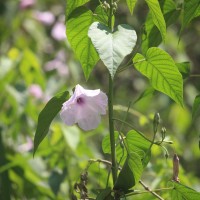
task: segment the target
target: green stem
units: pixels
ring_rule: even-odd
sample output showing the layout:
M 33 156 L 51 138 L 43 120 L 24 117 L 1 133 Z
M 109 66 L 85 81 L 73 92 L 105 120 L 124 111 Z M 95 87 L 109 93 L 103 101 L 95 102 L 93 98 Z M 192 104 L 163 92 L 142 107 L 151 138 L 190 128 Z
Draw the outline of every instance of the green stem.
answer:
M 113 80 L 110 74 L 109 77 L 109 95 L 108 99 L 109 115 L 109 124 L 110 138 L 111 150 L 112 168 L 113 185 L 114 185 L 117 179 L 117 168 L 116 161 L 115 144 L 114 126 L 113 119 Z M 113 13 L 113 0 L 110 0 L 109 2 L 110 6 L 110 10 L 108 20 L 108 24 L 109 28 L 113 31 L 112 19 Z
M 115 138 L 114 131 L 113 114 L 113 81 L 111 76 L 109 76 L 109 100 L 108 104 L 109 110 L 109 126 L 110 136 L 111 152 L 112 165 L 112 169 L 113 185 L 114 185 L 116 181 L 117 177 L 117 168 L 116 161 L 115 144 Z

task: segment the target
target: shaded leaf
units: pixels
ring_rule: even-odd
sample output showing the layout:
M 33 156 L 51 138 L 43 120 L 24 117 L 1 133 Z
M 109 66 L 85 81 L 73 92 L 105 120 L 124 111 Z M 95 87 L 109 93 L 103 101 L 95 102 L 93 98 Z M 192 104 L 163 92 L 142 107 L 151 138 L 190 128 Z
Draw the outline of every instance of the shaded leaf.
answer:
M 91 11 L 84 7 L 79 7 L 71 14 L 71 18 L 67 21 L 66 27 L 67 25 L 66 31 L 67 37 L 70 44 L 75 53 L 76 56 L 79 60 L 81 62 L 82 68 L 84 72 L 85 78 L 88 79 L 91 72 L 93 68 L 99 59 L 99 57 L 95 49 L 92 44 L 91 40 L 88 36 L 88 30 L 90 26 L 93 22 L 97 20 Z
M 136 153 L 132 153 L 128 155 L 126 160 L 121 171 L 120 172 L 115 185 L 114 188 L 114 189 L 118 190 L 122 190 L 125 193 L 139 181 L 143 170 L 143 168 L 140 156 Z
M 159 45 L 162 41 L 161 33 L 160 33 L 159 29 L 155 26 L 151 15 L 149 13 L 146 21 L 143 34 L 142 35 L 142 52 L 145 54 L 149 47 L 155 47 Z M 181 11 L 176 9 L 176 8 L 175 4 L 173 0 L 163 0 L 159 2 L 163 13 L 166 24 L 167 28 L 168 27 L 172 24 L 179 18 Z
M 146 97 L 154 94 L 155 90 L 153 87 L 149 87 L 134 101 L 134 104 L 138 102 L 144 98 Z
M 114 199 L 111 195 L 112 190 L 110 189 L 112 188 L 107 188 L 103 190 L 97 195 L 97 196 L 96 200 L 110 200 Z
M 150 10 L 150 11 L 152 18 L 153 22 L 159 30 L 162 36 L 162 39 L 165 40 L 166 32 L 166 26 L 164 17 L 159 4 L 158 0 L 146 0 L 146 4 L 147 3 Z
M 140 72 L 149 79 L 153 87 L 157 90 L 164 93 L 170 97 L 176 102 L 182 106 L 183 106 L 183 82 L 182 77 L 175 64 L 171 56 L 164 51 L 158 48 L 154 47 L 151 47 L 147 52 L 145 58 L 142 54 L 137 53 L 133 59 L 134 64 L 137 70 Z
M 199 115 L 200 115 L 200 94 L 196 96 L 193 104 L 192 111 L 192 117 L 193 119 Z
M 181 63 L 176 63 L 176 67 L 177 66 L 179 71 L 182 75 L 183 79 L 188 78 L 190 74 L 190 63 L 188 62 L 183 62 Z
M 137 1 L 138 0 L 126 0 L 126 2 L 128 6 L 130 13 L 133 14 L 133 11 L 135 7 L 135 5 Z
M 112 34 L 112 31 L 106 26 L 100 23 L 96 22 L 95 22 L 90 26 L 88 34 L 100 57 L 103 62 L 108 69 L 113 79 L 117 69 L 125 57 L 127 55 L 131 53 L 136 43 L 137 37 L 136 32 L 128 25 L 124 24 L 117 26 L 116 30 Z
M 184 8 L 183 17 L 181 30 L 183 30 L 192 20 L 200 15 L 200 1 L 198 0 L 185 0 L 184 3 Z
M 194 190 L 193 189 L 179 183 L 175 182 L 173 182 L 174 186 L 174 188 L 171 193 L 171 196 L 173 200 L 199 200 L 200 198 L 200 193 Z
M 66 3 L 66 20 L 68 17 L 76 8 L 81 6 L 90 1 L 91 0 L 67 0 Z
M 44 108 L 40 113 L 38 118 L 38 122 L 36 131 L 34 139 L 34 150 L 33 155 L 34 155 L 39 145 L 45 137 L 47 134 L 52 121 L 61 109 L 64 102 L 68 100 L 69 96 L 69 94 L 66 90 L 65 92 L 60 93 L 50 99 Z

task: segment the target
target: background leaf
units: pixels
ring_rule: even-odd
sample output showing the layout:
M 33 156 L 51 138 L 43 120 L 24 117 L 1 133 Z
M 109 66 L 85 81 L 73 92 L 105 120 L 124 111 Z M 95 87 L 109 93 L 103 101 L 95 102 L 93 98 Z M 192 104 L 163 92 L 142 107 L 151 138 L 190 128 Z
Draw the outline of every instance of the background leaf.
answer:
M 62 93 L 60 93 L 49 100 L 49 101 L 39 115 L 38 119 L 38 123 L 34 139 L 34 151 L 33 155 L 34 155 L 39 145 L 48 133 L 50 125 L 52 121 L 61 109 L 63 103 L 68 100 L 69 96 L 69 93 L 66 91 Z
M 191 21 L 192 20 L 200 15 L 200 1 L 198 0 L 185 0 L 184 3 L 184 8 L 183 17 L 181 30 L 183 30 Z
M 67 0 L 66 3 L 66 20 L 68 17 L 76 8 L 81 6 L 90 1 L 91 0 Z
M 133 14 L 133 12 L 135 5 L 137 1 L 138 0 L 126 0 L 126 2 L 128 6 L 130 13 Z
M 173 182 L 174 186 L 174 188 L 171 193 L 171 196 L 173 200 L 183 200 L 181 199 L 188 200 L 199 200 L 200 198 L 200 193 L 186 186 L 176 182 Z
M 133 59 L 133 61 L 135 64 L 136 69 L 148 78 L 155 89 L 164 93 L 170 97 L 176 102 L 182 106 L 183 106 L 183 82 L 182 77 L 175 64 L 171 56 L 164 51 L 158 48 L 154 47 L 151 47 L 147 52 L 145 58 L 142 54 L 137 53 Z
M 151 47 L 156 47 L 162 42 L 162 38 L 161 34 L 159 30 L 155 25 L 153 21 L 152 15 L 149 13 L 146 20 L 144 30 L 142 36 L 142 52 L 145 53 Z M 159 1 L 161 9 L 163 13 L 166 25 L 168 27 L 175 22 L 179 18 L 181 11 L 177 9 L 176 8 L 175 2 L 172 0 L 162 0 L 160 1 Z
M 192 117 L 194 120 L 195 116 L 196 118 L 199 113 L 200 115 L 200 94 L 196 96 L 193 104 L 192 111 Z
M 188 62 L 183 62 L 181 63 L 176 63 L 176 67 L 177 66 L 179 71 L 182 75 L 183 79 L 188 78 L 190 74 L 190 63 Z
M 165 20 L 162 13 L 158 0 L 146 0 L 146 4 L 147 3 L 150 10 L 150 11 L 152 18 L 154 24 L 156 25 L 160 32 L 162 36 L 162 38 L 165 42 L 166 31 L 166 27 Z
M 134 47 L 136 43 L 137 37 L 136 32 L 129 25 L 125 25 L 125 24 L 117 26 L 117 27 L 114 33 L 106 26 L 100 23 L 96 22 L 95 22 L 90 26 L 88 34 L 100 57 L 103 62 L 108 69 L 113 79 L 117 69 L 125 57 L 126 55 L 130 54 Z
M 99 59 L 99 57 L 95 49 L 92 44 L 91 40 L 88 36 L 88 30 L 91 24 L 95 21 L 96 21 L 95 15 L 93 15 L 92 11 L 91 11 L 84 7 L 79 7 L 81 8 L 77 8 L 72 14 L 71 17 L 67 22 L 66 26 L 67 26 L 66 32 L 68 40 L 77 57 L 81 63 L 83 71 L 84 71 L 85 78 L 88 79 L 91 72 L 93 68 Z

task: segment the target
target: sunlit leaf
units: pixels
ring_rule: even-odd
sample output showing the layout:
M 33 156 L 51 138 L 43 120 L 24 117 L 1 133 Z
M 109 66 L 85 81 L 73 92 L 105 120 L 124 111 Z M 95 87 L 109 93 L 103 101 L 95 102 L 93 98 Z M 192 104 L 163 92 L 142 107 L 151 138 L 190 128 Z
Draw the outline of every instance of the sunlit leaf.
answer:
M 134 47 L 136 43 L 137 37 L 136 32 L 129 25 L 125 25 L 125 24 L 117 26 L 116 30 L 112 33 L 112 31 L 106 26 L 100 23 L 96 22 L 95 22 L 90 26 L 88 34 L 100 57 L 103 62 L 108 69 L 113 79 L 117 69 L 125 57 L 126 55 L 130 54 Z
M 66 32 L 68 40 L 77 58 L 78 58 L 81 63 L 86 79 L 88 79 L 91 72 L 93 68 L 99 59 L 99 57 L 89 37 L 88 36 L 88 30 L 90 26 L 93 22 L 97 20 L 91 11 L 84 7 L 79 7 L 81 8 L 77 8 L 71 15 L 71 17 L 67 22 L 66 27 Z
M 155 25 L 153 21 L 152 15 L 149 13 L 146 20 L 143 34 L 142 35 L 142 52 L 145 53 L 148 49 L 148 48 L 157 46 L 162 42 L 162 38 L 161 34 L 159 30 Z M 175 22 L 178 18 L 181 12 L 180 10 L 177 10 L 175 4 L 173 0 L 163 0 L 159 2 L 163 13 L 166 25 L 168 27 Z
M 135 5 L 137 1 L 138 0 L 126 0 L 126 2 L 128 6 L 130 13 L 133 14 L 133 11 L 135 7 Z
M 188 62 L 184 62 L 180 63 L 176 63 L 176 67 L 177 66 L 179 71 L 182 75 L 182 76 L 184 79 L 189 77 L 190 73 L 190 63 Z
M 200 193 L 194 190 L 193 189 L 179 183 L 175 182 L 173 182 L 174 186 L 174 188 L 171 193 L 171 196 L 173 200 L 199 200 L 200 198 Z
M 151 157 L 151 151 L 149 151 L 149 146 L 150 148 L 151 143 L 144 138 L 139 132 L 135 130 L 132 130 L 127 133 L 126 138 L 127 146 L 130 153 L 134 152 L 137 153 L 140 157 L 142 161 L 143 166 L 145 167 L 148 163 Z
M 192 116 L 193 120 L 197 115 L 200 115 L 200 94 L 196 96 L 193 104 L 192 111 Z
M 181 30 L 183 30 L 192 20 L 200 15 L 200 1 L 198 0 L 185 0 L 184 3 L 184 8 L 183 17 Z
M 171 56 L 164 51 L 158 48 L 154 47 L 151 47 L 147 52 L 145 58 L 142 54 L 137 53 L 133 60 L 136 69 L 149 79 L 153 87 L 157 90 L 164 93 L 170 97 L 176 102 L 182 106 L 183 106 L 183 82 L 182 77 L 175 64 Z
M 127 158 L 123 166 L 121 171 L 120 172 L 115 185 L 114 188 L 114 189 L 119 190 L 121 190 L 126 193 L 128 190 L 136 184 L 137 184 L 141 177 L 142 172 L 143 170 L 143 168 L 140 156 L 138 154 L 134 153 L 130 153 L 127 157 Z
M 64 102 L 68 100 L 69 96 L 69 94 L 66 90 L 66 92 L 59 93 L 59 94 L 50 99 L 44 108 L 40 113 L 38 118 L 38 122 L 36 131 L 34 139 L 34 153 L 33 153 L 34 155 L 39 145 L 45 137 L 47 134 L 52 121 L 61 109 Z
M 81 6 L 90 1 L 91 0 L 67 0 L 66 3 L 66 20 L 68 17 L 76 8 Z
M 162 39 L 165 40 L 166 32 L 166 27 L 165 20 L 163 16 L 163 14 L 160 7 L 158 0 L 146 0 L 146 4 L 147 3 L 150 10 L 150 11 L 152 18 L 154 24 L 156 25 L 160 32 L 162 36 Z

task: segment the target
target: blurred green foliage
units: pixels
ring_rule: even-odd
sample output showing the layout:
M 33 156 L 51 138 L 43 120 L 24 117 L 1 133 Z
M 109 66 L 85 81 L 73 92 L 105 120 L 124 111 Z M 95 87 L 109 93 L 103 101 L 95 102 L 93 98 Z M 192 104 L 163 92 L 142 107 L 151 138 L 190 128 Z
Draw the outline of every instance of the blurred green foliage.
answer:
M 91 89 L 100 88 L 107 93 L 107 75 L 106 70 L 102 63 L 98 63 L 91 76 L 86 83 L 81 67 L 63 34 L 65 30 L 64 24 L 65 2 L 49 0 L 35 2 L 32 6 L 20 7 L 20 1 L 8 0 L 0 3 L 0 111 L 0 199 L 4 200 L 11 199 L 69 199 L 71 194 L 74 190 L 74 184 L 80 181 L 80 176 L 88 166 L 88 189 L 91 196 L 97 194 L 98 190 L 93 188 L 105 188 L 107 180 L 107 166 L 97 161 L 88 163 L 88 159 L 110 159 L 108 155 L 104 155 L 101 145 L 102 140 L 108 133 L 107 116 L 103 119 L 101 124 L 96 130 L 85 133 L 76 127 L 68 127 L 63 124 L 58 116 L 53 122 L 47 138 L 43 141 L 33 159 L 33 139 L 36 129 L 38 116 L 48 100 L 57 93 L 66 90 L 70 90 L 78 83 L 85 85 Z M 200 120 L 199 114 L 192 121 L 192 106 L 195 98 L 200 92 L 200 84 L 198 75 L 200 74 L 200 22 L 199 17 L 193 20 L 179 36 L 181 22 L 180 16 L 176 23 L 168 27 L 165 43 L 161 43 L 161 47 L 171 54 L 177 63 L 190 61 L 190 76 L 185 79 L 184 86 L 184 108 L 174 103 L 166 96 L 157 92 L 151 92 L 139 101 L 133 103 L 149 86 L 149 82 L 139 74 L 136 70 L 128 69 L 118 74 L 115 86 L 115 97 L 114 101 L 116 105 L 115 116 L 120 119 L 124 118 L 129 102 L 132 102 L 127 121 L 151 139 L 153 131 L 152 119 L 155 112 L 159 112 L 162 120 L 161 125 L 167 128 L 167 139 L 174 141 L 173 145 L 166 145 L 169 155 L 167 160 L 164 155 L 164 151 L 158 146 L 153 147 L 151 160 L 144 173 L 142 179 L 151 189 L 167 187 L 172 177 L 172 157 L 175 152 L 179 155 L 181 166 L 179 178 L 182 183 L 200 191 L 200 172 L 199 168 L 200 164 L 199 140 Z M 138 1 L 134 10 L 134 14 L 130 15 L 124 0 L 119 2 L 116 18 L 116 24 L 123 23 L 131 24 L 136 30 L 141 39 L 141 35 L 148 10 L 143 1 Z M 46 21 L 40 17 L 38 13 L 46 11 L 50 12 L 51 17 Z M 136 200 L 154 198 L 151 194 L 134 196 Z M 124 134 L 129 133 L 130 127 L 124 125 L 122 130 Z M 163 198 L 168 198 L 168 192 L 161 192 Z M 121 124 L 117 122 L 115 126 L 116 130 L 120 130 Z M 144 189 L 141 185 L 137 184 L 136 189 Z M 141 51 L 139 43 L 137 51 Z M 91 8 L 94 3 L 90 3 Z

